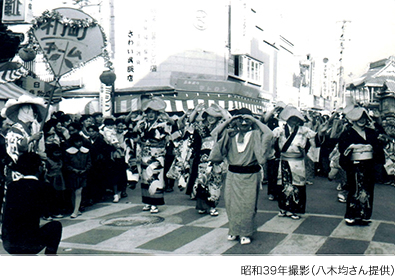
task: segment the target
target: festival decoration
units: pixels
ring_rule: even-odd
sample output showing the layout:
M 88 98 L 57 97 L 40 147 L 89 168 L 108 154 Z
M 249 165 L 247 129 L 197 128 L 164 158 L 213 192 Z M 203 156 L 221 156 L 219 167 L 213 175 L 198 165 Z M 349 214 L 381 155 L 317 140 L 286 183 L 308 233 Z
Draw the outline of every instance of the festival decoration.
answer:
M 116 80 L 116 76 L 115 73 L 109 70 L 105 70 L 107 71 L 103 71 L 103 72 L 100 76 L 100 81 L 107 86 L 111 86 L 115 81 Z
M 28 34 L 29 38 L 29 45 L 38 45 L 46 60 L 54 76 L 54 87 L 49 98 L 47 113 L 57 85 L 61 88 L 59 81 L 62 76 L 73 72 L 87 63 L 101 56 L 102 56 L 109 65 L 108 53 L 104 50 L 106 46 L 106 40 L 105 35 L 102 29 L 95 19 L 80 10 L 69 8 L 58 8 L 51 11 L 44 11 L 42 15 L 34 19 Z
M 25 62 L 29 62 L 34 60 L 36 56 L 36 52 L 31 48 L 23 47 L 18 52 L 19 57 Z
M 28 70 L 23 67 L 20 63 L 16 62 L 6 62 L 4 63 L 0 63 L 0 84 L 3 83 L 12 82 L 22 77 L 22 76 L 26 76 L 29 72 Z
M 105 46 L 105 39 L 104 34 L 96 21 L 87 14 L 79 10 L 68 8 L 58 8 L 51 12 L 46 11 L 39 17 L 34 20 L 31 31 L 43 51 L 44 55 L 52 70 L 55 77 L 59 77 L 81 66 L 102 54 L 102 51 Z

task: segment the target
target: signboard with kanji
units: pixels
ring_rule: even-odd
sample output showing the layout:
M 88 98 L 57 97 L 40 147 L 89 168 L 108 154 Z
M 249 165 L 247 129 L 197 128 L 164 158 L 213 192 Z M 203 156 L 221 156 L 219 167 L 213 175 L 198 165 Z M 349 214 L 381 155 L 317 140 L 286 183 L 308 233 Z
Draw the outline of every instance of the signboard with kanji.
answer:
M 26 24 L 30 23 L 33 18 L 32 5 L 32 0 L 4 0 L 2 9 L 3 13 L 2 19 L 2 23 L 7 24 L 21 24 L 26 23 Z
M 96 21 L 87 14 L 79 10 L 68 8 L 58 8 L 51 12 L 45 11 L 41 17 L 35 19 L 32 30 L 33 33 L 43 51 L 47 61 L 56 77 L 59 77 L 81 66 L 87 62 L 101 55 L 105 45 L 105 39 L 102 30 Z

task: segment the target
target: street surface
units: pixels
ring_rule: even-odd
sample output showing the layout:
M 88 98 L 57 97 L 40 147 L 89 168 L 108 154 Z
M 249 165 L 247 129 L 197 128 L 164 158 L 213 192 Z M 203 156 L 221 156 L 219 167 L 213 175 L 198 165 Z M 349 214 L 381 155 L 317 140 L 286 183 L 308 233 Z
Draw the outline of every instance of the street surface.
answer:
M 195 202 L 177 188 L 173 192 L 164 194 L 166 205 L 159 207 L 160 212 L 156 214 L 141 211 L 142 206 L 139 186 L 135 190 L 128 189 L 128 197 L 121 199 L 119 203 L 112 203 L 112 197 L 108 196 L 108 202 L 99 203 L 85 209 L 81 216 L 74 219 L 67 217 L 58 220 L 63 224 L 62 240 L 58 251 L 59 255 L 188 255 L 302 255 L 306 256 L 323 255 L 395 255 L 395 187 L 388 185 L 376 185 L 372 221 L 369 226 L 346 226 L 343 217 L 346 205 L 337 201 L 336 183 L 320 177 L 315 177 L 313 185 L 307 185 L 307 203 L 306 212 L 299 221 L 277 216 L 278 210 L 276 201 L 268 201 L 266 193 L 266 184 L 260 192 L 257 217 L 258 230 L 252 237 L 252 243 L 248 245 L 241 245 L 236 241 L 227 241 L 227 218 L 223 198 L 218 205 L 219 216 L 215 217 L 199 214 L 195 208 Z M 0 245 L 0 255 L 7 255 L 4 249 Z

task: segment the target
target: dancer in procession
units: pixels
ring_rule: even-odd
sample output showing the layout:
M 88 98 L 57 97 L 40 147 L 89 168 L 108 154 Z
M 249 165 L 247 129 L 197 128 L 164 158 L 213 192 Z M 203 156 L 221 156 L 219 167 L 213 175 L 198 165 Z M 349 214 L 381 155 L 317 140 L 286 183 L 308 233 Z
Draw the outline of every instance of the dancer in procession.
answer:
M 347 225 L 368 225 L 372 214 L 375 179 L 376 178 L 375 169 L 375 163 L 381 164 L 385 164 L 384 143 L 379 139 L 379 135 L 375 130 L 368 127 L 371 119 L 365 108 L 360 107 L 355 107 L 345 115 L 352 125 L 342 133 L 339 139 L 338 147 L 340 154 L 340 165 L 346 171 L 348 196 L 347 194 L 347 206 L 345 216 L 345 221 Z
M 40 122 L 44 121 L 46 113 L 46 107 L 42 98 L 33 98 L 26 95 L 22 95 L 17 100 L 11 99 L 6 102 L 4 112 L 6 117 L 14 123 L 12 125 L 5 136 L 7 153 L 14 163 L 7 165 L 7 181 L 14 180 L 20 177 L 14 167 L 20 155 L 25 152 L 36 152 L 43 156 L 45 152 L 45 143 L 42 130 L 40 130 Z
M 158 206 L 165 204 L 164 197 L 164 159 L 166 152 L 166 145 L 169 140 L 171 129 L 171 127 L 164 118 L 159 118 L 162 114 L 167 115 L 164 111 L 166 107 L 166 103 L 158 97 L 153 97 L 144 101 L 142 105 L 142 110 L 145 116 L 136 124 L 135 131 L 140 132 L 140 138 L 141 154 L 139 155 L 141 163 L 142 174 L 141 175 L 141 183 L 142 201 L 145 205 L 142 211 L 149 211 L 153 214 L 160 212 Z
M 296 108 L 292 106 L 286 106 L 279 117 L 287 123 L 284 126 L 274 129 L 273 133 L 276 140 L 274 143 L 277 145 L 280 152 L 280 162 L 278 176 L 278 184 L 283 190 L 279 193 L 278 204 L 280 209 L 279 216 L 283 217 L 288 216 L 296 220 L 301 218 L 298 214 L 304 214 L 306 205 L 306 173 L 304 156 L 305 158 L 305 148 L 308 140 L 313 148 L 317 145 L 315 139 L 316 133 L 309 128 L 303 125 L 305 119 L 302 113 Z
M 257 210 L 257 202 L 259 189 L 261 185 L 261 165 L 265 163 L 267 159 L 267 153 L 270 149 L 273 133 L 268 127 L 254 117 L 249 109 L 243 108 L 238 110 L 233 117 L 217 127 L 213 133 L 214 135 L 218 135 L 218 140 L 214 145 L 209 157 L 209 161 L 213 163 L 221 163 L 226 159 L 229 165 L 225 182 L 225 188 L 224 192 L 226 212 L 229 220 L 229 227 L 228 240 L 235 240 L 239 237 L 241 245 L 249 244 L 252 236 L 256 229 L 255 222 L 255 217 Z
M 199 214 L 203 214 L 208 213 L 212 216 L 217 216 L 218 212 L 216 208 L 220 198 L 221 190 L 224 178 L 224 162 L 219 162 L 213 163 L 208 160 L 209 154 L 213 147 L 216 139 L 216 135 L 210 133 L 221 123 L 230 118 L 230 115 L 227 111 L 216 104 L 212 104 L 211 106 L 201 111 L 200 115 L 196 116 L 196 120 L 191 120 L 194 124 L 195 129 L 194 131 L 192 143 L 192 148 L 194 152 L 194 158 L 198 161 L 197 170 L 198 174 L 193 186 L 193 194 L 196 198 L 196 208 Z M 197 107 L 199 111 L 203 104 L 200 104 Z

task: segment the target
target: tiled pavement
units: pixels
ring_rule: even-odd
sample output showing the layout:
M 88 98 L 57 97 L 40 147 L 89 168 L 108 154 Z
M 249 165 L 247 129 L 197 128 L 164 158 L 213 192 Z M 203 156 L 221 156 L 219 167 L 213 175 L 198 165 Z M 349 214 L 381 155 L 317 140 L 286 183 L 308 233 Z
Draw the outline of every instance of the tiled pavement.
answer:
M 276 207 L 259 210 L 256 217 L 257 225 L 257 231 L 253 236 L 252 243 L 248 245 L 241 245 L 236 241 L 228 241 L 226 237 L 228 232 L 226 211 L 222 205 L 218 208 L 220 215 L 216 217 L 198 214 L 194 207 L 194 202 L 176 203 L 169 198 L 178 196 L 174 193 L 168 195 L 168 203 L 160 208 L 160 212 L 156 214 L 141 211 L 142 206 L 138 201 L 137 197 L 122 200 L 117 204 L 109 202 L 96 204 L 85 211 L 82 215 L 75 219 L 66 218 L 60 219 L 63 225 L 62 240 L 58 251 L 59 255 L 179 255 L 306 255 L 395 255 L 395 221 L 374 219 L 370 225 L 365 227 L 355 226 L 351 227 L 346 226 L 341 215 L 307 212 L 299 221 L 284 217 L 278 217 Z M 1 245 L 0 254 L 6 254 Z M 134 195 L 139 192 L 134 190 Z
M 220 215 L 216 217 L 198 215 L 193 207 L 183 206 L 163 206 L 160 213 L 153 215 L 148 212 L 141 212 L 141 205 L 122 203 L 118 204 L 102 203 L 74 220 L 66 219 L 61 220 L 64 226 L 62 240 L 58 253 L 62 254 L 107 255 L 121 254 L 168 255 L 240 255 L 244 254 L 253 255 L 336 255 L 348 254 L 369 255 L 395 255 L 395 224 L 390 222 L 374 220 L 370 226 L 364 227 L 356 226 L 352 227 L 346 226 L 341 216 L 321 215 L 304 215 L 302 219 L 296 221 L 289 218 L 278 217 L 277 212 L 269 211 L 257 211 L 257 230 L 250 245 L 240 245 L 237 241 L 227 241 L 227 217 L 224 209 L 219 209 Z

